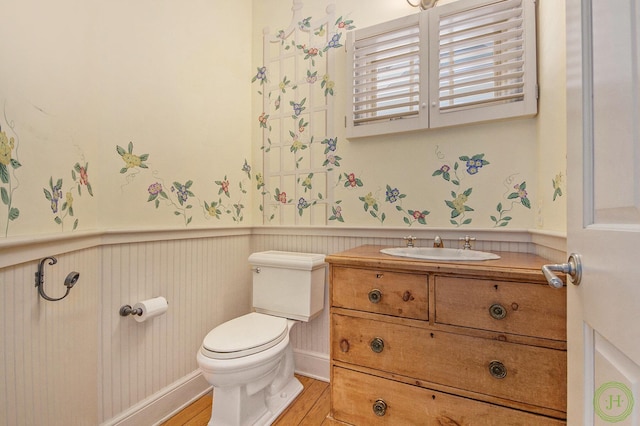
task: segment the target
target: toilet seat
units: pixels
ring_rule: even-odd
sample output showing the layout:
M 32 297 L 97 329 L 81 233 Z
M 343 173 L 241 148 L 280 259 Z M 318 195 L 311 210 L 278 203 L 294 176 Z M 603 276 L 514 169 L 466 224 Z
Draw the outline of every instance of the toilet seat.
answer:
M 218 326 L 211 330 L 204 339 L 201 352 L 208 358 L 217 359 L 230 359 L 243 357 L 261 352 L 274 346 L 286 338 L 289 332 L 287 319 L 253 312 L 249 314 L 233 319 Z

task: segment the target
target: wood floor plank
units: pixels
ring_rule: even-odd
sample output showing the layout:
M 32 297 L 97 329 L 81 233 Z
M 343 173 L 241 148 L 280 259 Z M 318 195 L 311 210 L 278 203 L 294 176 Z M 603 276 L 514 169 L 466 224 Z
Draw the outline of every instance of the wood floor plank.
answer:
M 311 409 L 328 385 L 322 381 L 313 380 L 309 386 L 305 388 L 301 394 L 296 399 L 294 404 L 290 405 L 287 409 L 273 424 L 275 426 L 283 426 L 298 425 Z
M 323 391 L 309 411 L 299 424 L 301 426 L 317 426 L 322 425 L 329 412 L 330 408 L 330 390 L 327 382 L 325 387 Z
M 182 426 L 188 423 L 189 420 L 196 417 L 203 412 L 207 415 L 207 422 L 203 423 L 206 425 L 210 416 L 212 401 L 212 395 L 210 393 L 203 396 L 185 408 L 162 425 L 165 426 Z
M 209 406 L 209 409 L 201 412 L 193 418 L 188 421 L 189 422 L 184 423 L 184 426 L 207 426 L 209 421 L 211 417 L 211 409 Z

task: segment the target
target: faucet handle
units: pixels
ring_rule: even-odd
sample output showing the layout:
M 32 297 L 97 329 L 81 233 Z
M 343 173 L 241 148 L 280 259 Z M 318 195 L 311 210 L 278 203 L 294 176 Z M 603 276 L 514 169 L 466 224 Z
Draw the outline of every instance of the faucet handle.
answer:
M 409 247 L 413 247 L 415 246 L 415 242 L 417 238 L 417 237 L 410 235 L 402 238 L 406 241 L 406 246 Z
M 443 242 L 440 236 L 438 235 L 437 234 L 434 238 L 433 248 L 434 247 L 440 248 L 444 247 Z
M 463 249 L 472 249 L 471 242 L 476 241 L 476 238 L 474 237 L 470 237 L 469 235 L 465 235 L 465 237 L 463 238 L 459 238 L 460 241 L 464 241 Z

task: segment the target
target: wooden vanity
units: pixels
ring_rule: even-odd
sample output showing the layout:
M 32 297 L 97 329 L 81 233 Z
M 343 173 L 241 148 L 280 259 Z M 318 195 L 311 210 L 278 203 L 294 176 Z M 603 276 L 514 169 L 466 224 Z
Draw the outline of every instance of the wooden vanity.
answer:
M 396 425 L 565 425 L 566 413 L 566 289 L 552 289 L 539 269 L 547 260 L 530 254 L 501 252 L 499 260 L 460 262 L 425 261 L 380 254 L 381 246 L 364 246 L 327 256 L 330 267 L 331 405 L 330 417 L 335 421 L 355 425 L 391 424 Z

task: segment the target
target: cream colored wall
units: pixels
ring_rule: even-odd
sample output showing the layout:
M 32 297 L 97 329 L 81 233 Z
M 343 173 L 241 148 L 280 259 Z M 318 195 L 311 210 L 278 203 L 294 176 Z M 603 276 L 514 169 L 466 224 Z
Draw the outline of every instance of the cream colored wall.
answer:
M 76 230 L 130 228 L 208 227 L 250 222 L 249 176 L 243 169 L 245 160 L 251 165 L 250 132 L 251 4 L 247 2 L 173 1 L 135 1 L 62 0 L 54 2 L 31 0 L 17 2 L 1 1 L 5 22 L 0 28 L 0 51 L 4 52 L 0 70 L 0 126 L 7 139 L 14 138 L 12 156 L 21 166 L 8 166 L 11 181 L 0 184 L 11 197 L 11 207 L 20 214 L 9 221 L 9 205 L 0 203 L 0 235 L 7 237 L 72 231 L 77 220 Z M 59 178 L 63 181 L 56 214 L 44 194 L 52 177 L 54 187 Z M 134 156 L 148 155 L 138 167 L 128 167 L 115 147 L 120 146 L 126 154 L 131 142 Z M 190 182 L 190 195 L 181 205 L 171 185 Z M 161 183 L 167 198 L 160 197 L 157 208 L 147 188 L 154 183 Z M 68 192 L 73 199 L 73 218 L 63 206 Z M 75 165 L 88 166 L 87 182 L 80 182 L 80 174 Z M 219 217 L 211 216 L 204 206 L 216 203 Z M 243 204 L 239 214 L 231 214 L 233 204 Z M 219 192 L 224 181 L 229 183 L 228 194 Z
M 340 205 L 344 222 L 329 220 L 329 224 L 339 226 L 394 226 L 407 227 L 408 210 L 429 211 L 425 226 L 413 221 L 412 227 L 467 228 L 492 229 L 503 228 L 528 229 L 537 228 L 563 232 L 566 214 L 563 197 L 556 196 L 556 201 L 551 201 L 556 190 L 551 183 L 558 173 L 564 173 L 563 147 L 564 143 L 564 54 L 562 44 L 553 42 L 563 38 L 564 26 L 561 11 L 564 1 L 543 0 L 538 3 L 539 12 L 538 37 L 541 43 L 539 66 L 539 81 L 544 85 L 539 105 L 540 114 L 536 117 L 395 135 L 347 141 L 343 124 L 347 100 L 345 63 L 346 54 L 343 48 L 330 51 L 335 62 L 335 113 L 333 118 L 339 143 L 337 154 L 341 157 L 340 166 L 327 184 L 334 187 L 333 206 Z M 267 27 L 271 34 L 290 25 L 292 4 L 302 4 L 303 16 L 322 17 L 329 1 L 323 0 L 290 3 L 274 0 L 254 2 L 253 70 L 262 65 L 262 31 Z M 353 0 L 336 3 L 335 16 L 351 20 L 358 29 L 418 11 L 403 1 L 381 1 L 364 3 Z M 474 209 L 465 217 L 472 221 L 464 225 L 452 223 L 451 210 L 445 202 L 453 199 L 451 192 L 458 194 L 469 188 L 473 189 L 466 204 Z M 481 154 L 490 163 L 474 175 L 467 174 L 461 156 L 470 157 Z M 458 162 L 460 186 L 432 174 L 445 165 L 452 168 Z M 262 134 L 256 118 L 253 124 L 254 158 L 260 158 Z M 386 186 L 398 189 L 405 197 L 399 202 L 391 203 L 386 200 Z M 362 199 L 369 195 L 378 202 L 376 218 L 365 210 Z M 262 111 L 262 99 L 255 85 L 253 91 L 253 116 L 257 118 Z M 508 198 L 523 181 L 526 185 L 526 196 L 530 208 L 518 198 Z M 352 173 L 364 183 L 360 188 L 345 187 L 344 174 Z M 254 208 L 254 223 L 262 223 L 261 212 Z M 499 204 L 502 208 L 502 217 L 511 217 L 510 221 L 500 221 Z M 256 193 L 256 204 L 262 203 L 261 197 Z M 273 196 L 274 188 L 269 188 L 269 197 Z
M 540 91 L 539 108 L 539 116 L 537 121 L 538 141 L 538 194 L 536 216 L 534 228 L 562 232 L 566 231 L 567 210 L 566 201 L 566 158 L 567 154 L 566 141 L 566 74 L 565 1 L 541 0 L 539 8 L 539 22 L 544 24 L 538 38 L 539 74 Z

